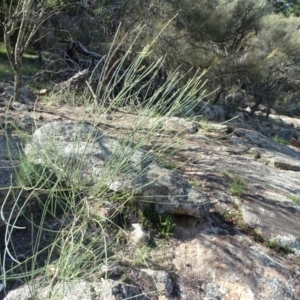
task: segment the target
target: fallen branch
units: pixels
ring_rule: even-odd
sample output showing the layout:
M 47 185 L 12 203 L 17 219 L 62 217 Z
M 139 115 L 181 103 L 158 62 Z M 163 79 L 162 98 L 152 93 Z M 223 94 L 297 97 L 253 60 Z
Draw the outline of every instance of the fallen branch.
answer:
M 86 80 L 89 74 L 89 70 L 87 69 L 80 71 L 73 76 L 67 80 L 63 82 L 59 83 L 54 86 L 53 91 L 56 92 L 67 89 L 70 89 L 71 87 L 76 89 L 80 84 L 85 83 Z

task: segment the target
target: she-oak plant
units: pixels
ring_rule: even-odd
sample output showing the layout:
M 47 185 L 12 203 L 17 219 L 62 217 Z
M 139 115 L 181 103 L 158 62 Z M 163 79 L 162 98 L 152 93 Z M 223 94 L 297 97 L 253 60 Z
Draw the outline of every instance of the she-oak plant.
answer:
M 131 157 L 152 139 L 162 146 L 155 149 L 156 153 L 163 153 L 169 148 L 180 142 L 180 138 L 175 135 L 168 145 L 164 145 L 163 141 L 159 134 L 163 123 L 171 117 L 180 114 L 186 106 L 191 107 L 201 101 L 204 96 L 202 74 L 198 73 L 184 83 L 187 74 L 181 75 L 179 69 L 168 76 L 164 84 L 149 96 L 146 103 L 137 107 L 136 101 L 128 101 L 129 98 L 138 100 L 141 89 L 147 89 L 154 79 L 155 73 L 163 64 L 163 57 L 148 67 L 143 67 L 144 59 L 151 55 L 151 48 L 155 41 L 145 47 L 130 64 L 123 75 L 119 75 L 127 56 L 132 51 L 130 46 L 125 56 L 118 64 L 107 81 L 108 64 L 113 54 L 113 47 L 101 64 L 98 86 L 93 91 L 91 83 L 100 66 L 96 67 L 86 87 L 95 95 L 93 104 L 83 98 L 84 109 L 93 106 L 94 112 L 94 130 L 90 130 L 86 145 L 86 149 L 93 140 L 100 115 L 118 107 L 126 107 L 123 117 L 124 123 L 133 111 L 137 114 L 131 130 L 107 160 L 103 176 L 94 184 L 88 185 L 83 182 L 80 172 L 85 155 L 77 156 L 71 171 L 59 152 L 58 140 L 54 140 L 43 149 L 38 146 L 33 157 L 20 156 L 20 165 L 17 170 L 18 185 L 10 186 L 12 190 L 22 190 L 15 198 L 13 211 L 17 211 L 17 219 L 12 218 L 12 214 L 6 220 L 5 242 L 1 256 L 1 280 L 7 292 L 17 280 L 28 284 L 33 295 L 42 295 L 48 299 L 60 299 L 66 291 L 55 288 L 60 283 L 74 283 L 81 281 L 96 282 L 100 277 L 109 278 L 111 266 L 123 256 L 117 240 L 111 233 L 114 227 L 124 230 L 114 223 L 113 217 L 100 219 L 93 215 L 88 199 L 92 197 L 98 201 L 108 200 L 119 205 L 114 215 L 120 212 L 126 203 L 134 199 L 135 190 L 130 193 L 112 193 L 108 188 L 107 179 L 113 180 L 121 173 L 126 172 Z M 22 253 L 23 248 L 13 236 L 20 230 L 18 219 L 22 219 L 31 235 L 31 247 L 24 245 L 28 252 Z M 112 91 L 119 83 L 122 79 L 123 85 L 112 101 Z M 80 141 L 80 133 L 74 140 L 74 155 Z M 1 216 L 3 217 L 8 200 L 6 199 L 1 208 Z M 155 153 L 149 153 L 149 161 L 156 162 Z M 76 124 L 80 130 L 84 125 L 84 119 Z M 49 148 L 55 155 L 55 159 L 47 152 Z M 136 180 L 143 173 L 139 173 L 131 180 Z M 140 131 L 144 128 L 148 128 L 141 135 Z M 145 267 L 151 262 L 144 260 Z M 147 127 L 151 120 L 152 126 Z M 33 209 L 28 211 L 28 205 Z M 167 111 L 164 107 L 168 103 Z M 36 162 L 43 161 L 42 165 Z

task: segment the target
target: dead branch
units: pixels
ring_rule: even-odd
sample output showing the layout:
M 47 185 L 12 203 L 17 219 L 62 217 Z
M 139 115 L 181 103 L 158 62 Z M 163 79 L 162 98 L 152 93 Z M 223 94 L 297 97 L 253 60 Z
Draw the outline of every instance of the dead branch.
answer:
M 79 86 L 85 83 L 87 78 L 88 78 L 89 72 L 88 68 L 84 70 L 80 71 L 73 76 L 67 80 L 63 82 L 56 84 L 53 89 L 54 92 L 58 92 L 72 89 L 75 89 Z

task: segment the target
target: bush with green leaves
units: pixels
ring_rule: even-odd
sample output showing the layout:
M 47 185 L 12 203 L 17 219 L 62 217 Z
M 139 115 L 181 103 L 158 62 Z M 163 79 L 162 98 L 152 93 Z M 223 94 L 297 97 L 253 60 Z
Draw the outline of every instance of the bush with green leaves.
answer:
M 287 140 L 283 138 L 278 136 L 277 134 L 274 138 L 274 141 L 281 144 L 288 145 L 289 144 L 289 140 L 288 142 Z
M 272 239 L 272 240 L 265 241 L 264 244 L 266 246 L 269 248 L 273 249 L 276 253 L 283 255 L 285 255 L 289 254 L 294 253 L 291 248 L 287 245 L 282 245 L 277 241 Z
M 229 188 L 229 192 L 234 196 L 241 196 L 243 194 L 245 187 L 245 182 L 240 176 L 236 175 L 232 178 Z
M 291 199 L 295 204 L 300 206 L 300 197 L 296 195 L 291 195 L 290 194 L 289 199 Z
M 143 212 L 141 219 L 143 225 L 146 229 L 151 230 L 155 230 L 157 234 L 158 233 L 160 237 L 167 239 L 172 236 L 175 225 L 174 216 L 169 214 L 164 214 L 160 215 L 156 212 L 155 207 L 153 203 L 149 203 L 151 204 L 147 205 Z

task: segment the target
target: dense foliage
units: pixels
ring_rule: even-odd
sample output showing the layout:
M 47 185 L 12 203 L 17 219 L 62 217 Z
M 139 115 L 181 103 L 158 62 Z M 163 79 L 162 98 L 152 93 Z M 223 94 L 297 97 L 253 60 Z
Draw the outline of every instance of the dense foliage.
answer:
M 163 31 L 153 48 L 152 55 L 147 58 L 149 64 L 162 56 L 166 56 L 164 67 L 166 73 L 170 73 L 180 67 L 182 71 L 192 70 L 191 77 L 196 69 L 207 70 L 206 76 L 208 80 L 207 87 L 212 94 L 211 100 L 215 103 L 230 104 L 229 107 L 235 107 L 235 103 L 226 103 L 226 97 L 233 93 L 242 92 L 253 98 L 252 107 L 254 112 L 260 103 L 265 103 L 269 109 L 274 108 L 284 110 L 290 102 L 299 103 L 299 79 L 300 61 L 297 52 L 300 41 L 299 30 L 300 0 L 294 0 L 184 0 L 176 1 L 170 0 L 164 1 L 160 0 L 144 1 L 137 0 L 67 1 L 59 1 L 64 8 L 41 25 L 44 49 L 53 45 L 61 47 L 60 40 L 77 40 L 87 47 L 101 54 L 107 53 L 113 40 L 119 45 L 114 59 L 120 59 L 135 39 L 138 26 L 143 25 L 144 29 L 143 34 L 138 37 L 133 48 L 133 54 L 139 51 L 159 34 L 166 23 L 174 17 L 173 21 Z M 118 37 L 114 37 L 118 30 Z M 51 0 L 46 3 L 53 4 Z
M 274 7 L 276 12 L 285 14 L 287 16 L 291 14 L 293 14 L 297 16 L 300 16 L 300 1 L 298 0 L 271 0 L 271 4 L 272 3 Z

